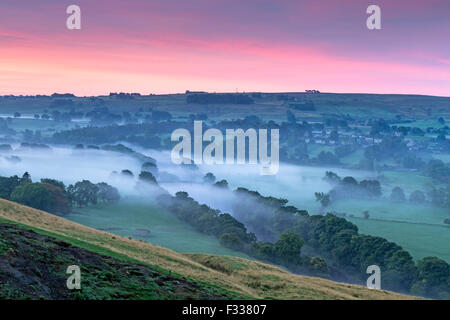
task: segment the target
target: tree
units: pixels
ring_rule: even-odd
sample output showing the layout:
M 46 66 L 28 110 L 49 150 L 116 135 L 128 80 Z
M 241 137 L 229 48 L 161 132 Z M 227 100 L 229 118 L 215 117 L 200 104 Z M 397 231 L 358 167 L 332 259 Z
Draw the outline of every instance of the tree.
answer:
M 393 188 L 391 193 L 390 198 L 392 201 L 401 202 L 405 201 L 406 198 L 404 193 L 403 189 L 397 186 Z
M 277 232 L 281 233 L 287 230 L 293 226 L 295 222 L 296 218 L 296 215 L 298 211 L 296 207 L 290 206 L 283 206 L 276 210 L 274 214 L 273 223 L 273 227 Z
M 296 121 L 297 121 L 295 116 L 292 111 L 288 110 L 286 111 L 287 121 L 290 123 L 296 123 Z
M 71 204 L 66 193 L 64 189 L 59 186 L 46 182 L 42 183 L 41 181 L 42 186 L 43 186 L 50 192 L 51 202 L 50 208 L 48 210 L 49 212 L 54 213 L 66 214 L 70 213 L 71 209 Z
M 330 140 L 335 141 L 335 142 L 339 141 L 339 135 L 337 131 L 336 130 L 332 130 L 334 131 L 331 131 L 330 136 Z
M 330 195 L 322 192 L 317 192 L 315 193 L 316 201 L 320 202 L 322 207 L 324 208 L 328 206 L 330 203 Z
M 425 203 L 426 199 L 425 200 L 425 195 L 422 191 L 418 190 L 414 190 L 410 195 L 410 199 L 409 197 L 410 202 L 416 203 L 419 204 Z
M 30 174 L 27 172 L 25 172 L 22 177 L 20 183 L 22 185 L 27 184 L 32 182 Z
M 356 179 L 350 176 L 349 176 L 342 178 L 342 183 L 343 185 L 356 186 L 358 183 Z
M 366 195 L 376 197 L 380 197 L 382 193 L 381 190 L 381 186 L 378 180 L 364 180 L 359 183 L 359 186 Z
M 104 182 L 101 182 L 96 185 L 98 188 L 98 200 L 102 202 L 109 203 L 116 202 L 120 199 L 120 195 L 117 189 L 111 186 Z
M 41 181 L 41 183 L 45 183 L 53 185 L 60 188 L 63 192 L 66 192 L 66 188 L 65 184 L 61 181 L 60 181 L 53 179 L 46 178 L 42 178 Z
M 139 181 L 151 184 L 157 184 L 157 180 L 156 179 L 152 173 L 147 171 L 141 171 L 141 172 L 139 175 Z
M 217 182 L 213 185 L 220 188 L 228 188 L 228 182 L 226 180 L 222 180 Z
M 6 177 L 0 177 L 0 198 L 9 199 L 10 199 L 11 194 L 16 187 L 20 185 L 20 183 L 21 179 L 16 175 L 8 178 Z
M 180 191 L 175 194 L 177 199 L 184 200 L 189 199 L 189 195 L 188 193 L 183 191 Z
M 445 208 L 445 207 L 449 206 L 449 200 L 450 202 L 448 191 L 447 191 L 443 188 L 435 188 L 433 187 L 428 193 L 428 195 L 431 200 L 432 205 Z
M 299 265 L 301 261 L 300 257 L 301 249 L 304 245 L 304 241 L 297 234 L 290 231 L 285 231 L 280 237 L 278 241 L 274 244 L 274 248 L 276 256 L 283 264 L 295 266 L 295 265 Z
M 449 165 L 445 163 L 441 160 L 434 160 L 434 159 L 429 161 L 424 170 L 425 174 L 429 176 L 433 179 L 437 181 L 444 182 L 442 183 L 450 182 L 450 165 Z
M 328 266 L 325 260 L 321 258 L 317 257 L 312 257 L 309 261 L 309 267 L 310 271 L 317 275 L 321 276 L 325 276 L 325 277 L 329 276 L 329 271 Z
M 52 201 L 50 192 L 43 184 L 39 183 L 28 183 L 28 184 L 17 186 L 11 194 L 11 200 L 39 210 L 48 211 L 52 208 Z
M 216 180 L 216 178 L 213 173 L 209 172 L 203 177 L 203 181 L 206 183 L 214 183 Z
M 132 172 L 133 171 L 127 170 L 129 169 L 125 169 L 121 171 L 121 174 L 126 177 L 132 178 L 134 176 Z
M 341 178 L 335 173 L 331 171 L 326 171 L 324 180 L 328 181 L 327 182 L 335 184 L 340 182 L 341 180 Z
M 241 250 L 244 244 L 240 238 L 234 233 L 225 233 L 220 236 L 220 243 L 225 247 L 235 250 Z
M 417 281 L 413 286 L 411 291 L 413 293 L 440 299 L 450 299 L 450 265 L 443 260 L 436 257 L 427 257 L 417 262 Z
M 272 243 L 268 242 L 259 242 L 259 241 L 251 244 L 250 251 L 253 256 L 259 259 L 267 261 L 273 261 L 274 259 L 274 247 Z
M 69 194 L 69 198 L 76 203 L 80 207 L 87 206 L 90 204 L 97 204 L 98 198 L 98 194 L 99 188 L 88 180 L 84 180 L 76 183 L 74 186 L 69 186 L 68 190 Z

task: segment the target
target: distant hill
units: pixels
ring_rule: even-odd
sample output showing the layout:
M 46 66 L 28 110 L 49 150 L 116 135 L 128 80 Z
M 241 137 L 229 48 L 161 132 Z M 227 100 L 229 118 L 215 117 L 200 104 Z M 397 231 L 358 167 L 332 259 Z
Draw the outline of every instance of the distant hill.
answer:
M 340 283 L 318 278 L 294 275 L 275 266 L 235 257 L 200 254 L 182 254 L 144 242 L 114 235 L 83 226 L 53 215 L 5 200 L 0 199 L 0 283 L 9 283 L 0 287 L 0 298 L 65 299 L 172 299 L 176 298 L 207 299 L 227 299 L 232 298 L 253 299 L 409 299 L 413 297 L 382 290 L 371 290 L 361 286 Z M 65 290 L 65 267 L 72 264 L 80 265 L 82 272 L 82 290 L 75 293 Z

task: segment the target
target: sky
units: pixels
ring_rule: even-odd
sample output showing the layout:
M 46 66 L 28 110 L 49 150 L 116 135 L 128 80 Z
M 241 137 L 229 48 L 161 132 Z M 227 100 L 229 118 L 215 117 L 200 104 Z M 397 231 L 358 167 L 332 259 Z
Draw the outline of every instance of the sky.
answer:
M 31 95 L 69 92 L 82 96 L 107 94 L 111 92 L 168 93 L 180 93 L 189 90 L 200 90 L 212 92 L 300 92 L 310 88 L 326 92 L 422 94 L 450 97 L 450 0 L 323 0 L 317 1 L 289 0 L 41 0 L 0 0 L 0 94 Z M 377 4 L 381 9 L 381 30 L 369 30 L 366 25 L 368 5 Z M 81 30 L 68 30 L 66 7 L 74 4 L 81 8 Z

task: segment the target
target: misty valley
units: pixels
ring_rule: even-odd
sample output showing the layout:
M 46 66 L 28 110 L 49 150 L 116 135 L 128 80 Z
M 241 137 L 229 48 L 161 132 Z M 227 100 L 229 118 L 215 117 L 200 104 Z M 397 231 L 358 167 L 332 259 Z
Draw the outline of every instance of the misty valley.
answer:
M 51 96 L 0 96 L 0 198 L 44 211 L 94 229 L 156 245 L 189 255 L 206 254 L 244 258 L 273 265 L 294 273 L 365 286 L 368 266 L 377 264 L 381 269 L 382 289 L 421 297 L 450 298 L 450 142 L 449 138 L 450 98 L 391 95 L 325 94 L 315 92 L 286 94 L 261 93 L 235 94 L 213 94 L 194 92 L 172 95 L 148 95 L 118 93 L 97 97 L 77 97 L 71 94 L 55 94 Z M 262 146 L 252 145 L 244 136 L 245 156 L 228 148 L 231 137 L 217 134 L 212 138 L 207 129 L 220 133 L 232 130 L 278 130 L 279 134 L 279 168 L 275 174 L 261 175 L 261 166 L 250 159 Z M 202 150 L 212 142 L 225 150 L 208 152 L 215 158 L 239 157 L 240 161 L 201 162 L 190 152 L 182 153 L 181 161 L 174 162 L 172 155 L 179 141 L 171 138 L 172 133 L 181 129 L 184 136 L 192 134 L 194 147 Z M 270 157 L 274 157 L 275 141 L 270 138 L 264 147 Z M 203 134 L 196 140 L 193 127 L 203 123 Z M 225 266 L 208 264 L 226 275 L 231 272 Z M 0 208 L 7 208 L 9 202 L 1 202 Z

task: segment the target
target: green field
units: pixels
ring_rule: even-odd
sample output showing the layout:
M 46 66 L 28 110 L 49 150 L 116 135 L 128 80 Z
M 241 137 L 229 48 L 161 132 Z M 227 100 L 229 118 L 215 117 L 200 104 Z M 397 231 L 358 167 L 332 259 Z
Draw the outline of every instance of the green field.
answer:
M 335 147 L 333 146 L 329 146 L 314 144 L 310 145 L 308 145 L 308 153 L 311 159 L 312 158 L 317 157 L 320 152 L 334 152 Z
M 223 255 L 229 255 L 248 258 L 245 254 L 230 250 L 222 246 L 216 238 L 196 232 L 193 228 L 155 206 L 149 203 L 139 202 L 129 199 L 113 205 L 99 205 L 81 209 L 75 208 L 73 213 L 69 214 L 66 218 L 72 221 L 97 229 L 113 233 L 118 235 L 142 240 L 157 245 L 163 246 L 178 252 L 201 253 L 205 253 Z M 136 229 L 143 229 L 150 230 L 150 236 L 146 237 L 138 236 L 134 234 Z
M 351 200 L 342 200 L 337 202 L 330 207 L 330 209 L 340 212 L 344 212 L 348 215 L 352 214 L 356 217 L 363 217 L 362 212 L 366 210 L 369 211 L 370 218 L 388 220 L 402 221 L 406 222 L 430 224 L 435 224 L 445 226 L 443 221 L 450 216 L 445 208 L 440 208 L 424 205 L 413 204 L 408 202 L 402 203 L 391 202 L 387 200 L 365 200 L 353 199 Z
M 299 111 L 292 111 L 301 120 L 320 120 L 325 114 L 348 114 L 356 118 L 369 118 L 382 117 L 386 119 L 394 119 L 397 114 L 423 121 L 407 124 L 419 127 L 426 127 L 432 122 L 437 120 L 438 115 L 446 118 L 450 118 L 449 98 L 418 95 L 390 95 L 368 94 L 343 94 L 325 93 L 319 94 L 289 93 L 289 96 L 299 100 L 297 101 L 310 100 L 315 104 L 317 110 L 305 112 Z M 216 104 L 208 105 L 190 104 L 186 109 L 186 95 L 182 94 L 162 95 L 144 96 L 133 99 L 127 100 L 104 96 L 100 97 L 110 109 L 118 113 L 125 111 L 133 113 L 142 108 L 168 111 L 176 117 L 185 116 L 191 113 L 207 113 L 210 119 L 233 119 L 242 118 L 249 115 L 257 115 L 263 119 L 286 120 L 286 112 L 288 105 L 276 99 L 276 95 L 265 95 L 261 98 L 255 98 L 255 104 L 249 105 L 232 105 Z M 18 99 L 6 99 L 0 100 L 0 108 L 3 113 L 12 113 L 16 111 L 27 113 L 42 113 L 44 109 L 49 109 L 53 99 L 49 97 L 37 99 L 31 97 Z M 89 97 L 70 98 L 74 103 L 73 108 L 89 110 Z M 52 110 L 69 111 L 72 106 L 67 106 L 50 109 Z M 432 108 L 431 117 L 426 113 L 426 108 Z
M 433 187 L 440 187 L 441 185 L 436 184 L 431 177 L 423 176 L 420 172 L 406 171 L 391 171 L 385 170 L 380 174 L 380 178 L 382 185 L 382 190 L 385 196 L 389 196 L 393 188 L 397 186 L 401 187 L 405 191 L 407 198 L 410 193 L 416 190 L 420 190 L 424 192 Z
M 9 126 L 11 128 L 15 130 L 22 131 L 27 129 L 32 130 L 44 130 L 48 129 L 63 130 L 67 130 L 75 127 L 76 123 L 72 122 L 68 123 L 64 123 L 47 120 L 36 119 L 20 118 L 14 118 Z
M 341 162 L 345 165 L 354 166 L 359 164 L 362 159 L 364 159 L 364 150 L 357 150 L 346 156 L 341 158 Z
M 450 263 L 450 228 L 443 226 L 434 226 L 422 224 L 416 224 L 401 222 L 379 221 L 370 219 L 354 218 L 347 219 L 358 226 L 360 233 L 383 237 L 398 244 L 408 251 L 412 256 L 416 260 L 429 256 L 436 256 Z
M 446 226 L 443 222 L 449 215 L 448 210 L 444 208 L 438 208 L 430 206 L 413 204 L 408 202 L 402 203 L 396 203 L 385 200 L 376 201 L 374 200 L 342 200 L 332 205 L 329 209 L 341 213 L 346 213 L 346 219 L 357 225 L 361 233 L 383 237 L 402 246 L 410 252 L 414 259 L 418 259 L 428 256 L 434 255 L 447 261 L 450 262 L 450 227 Z M 369 212 L 369 219 L 362 218 L 365 210 Z

